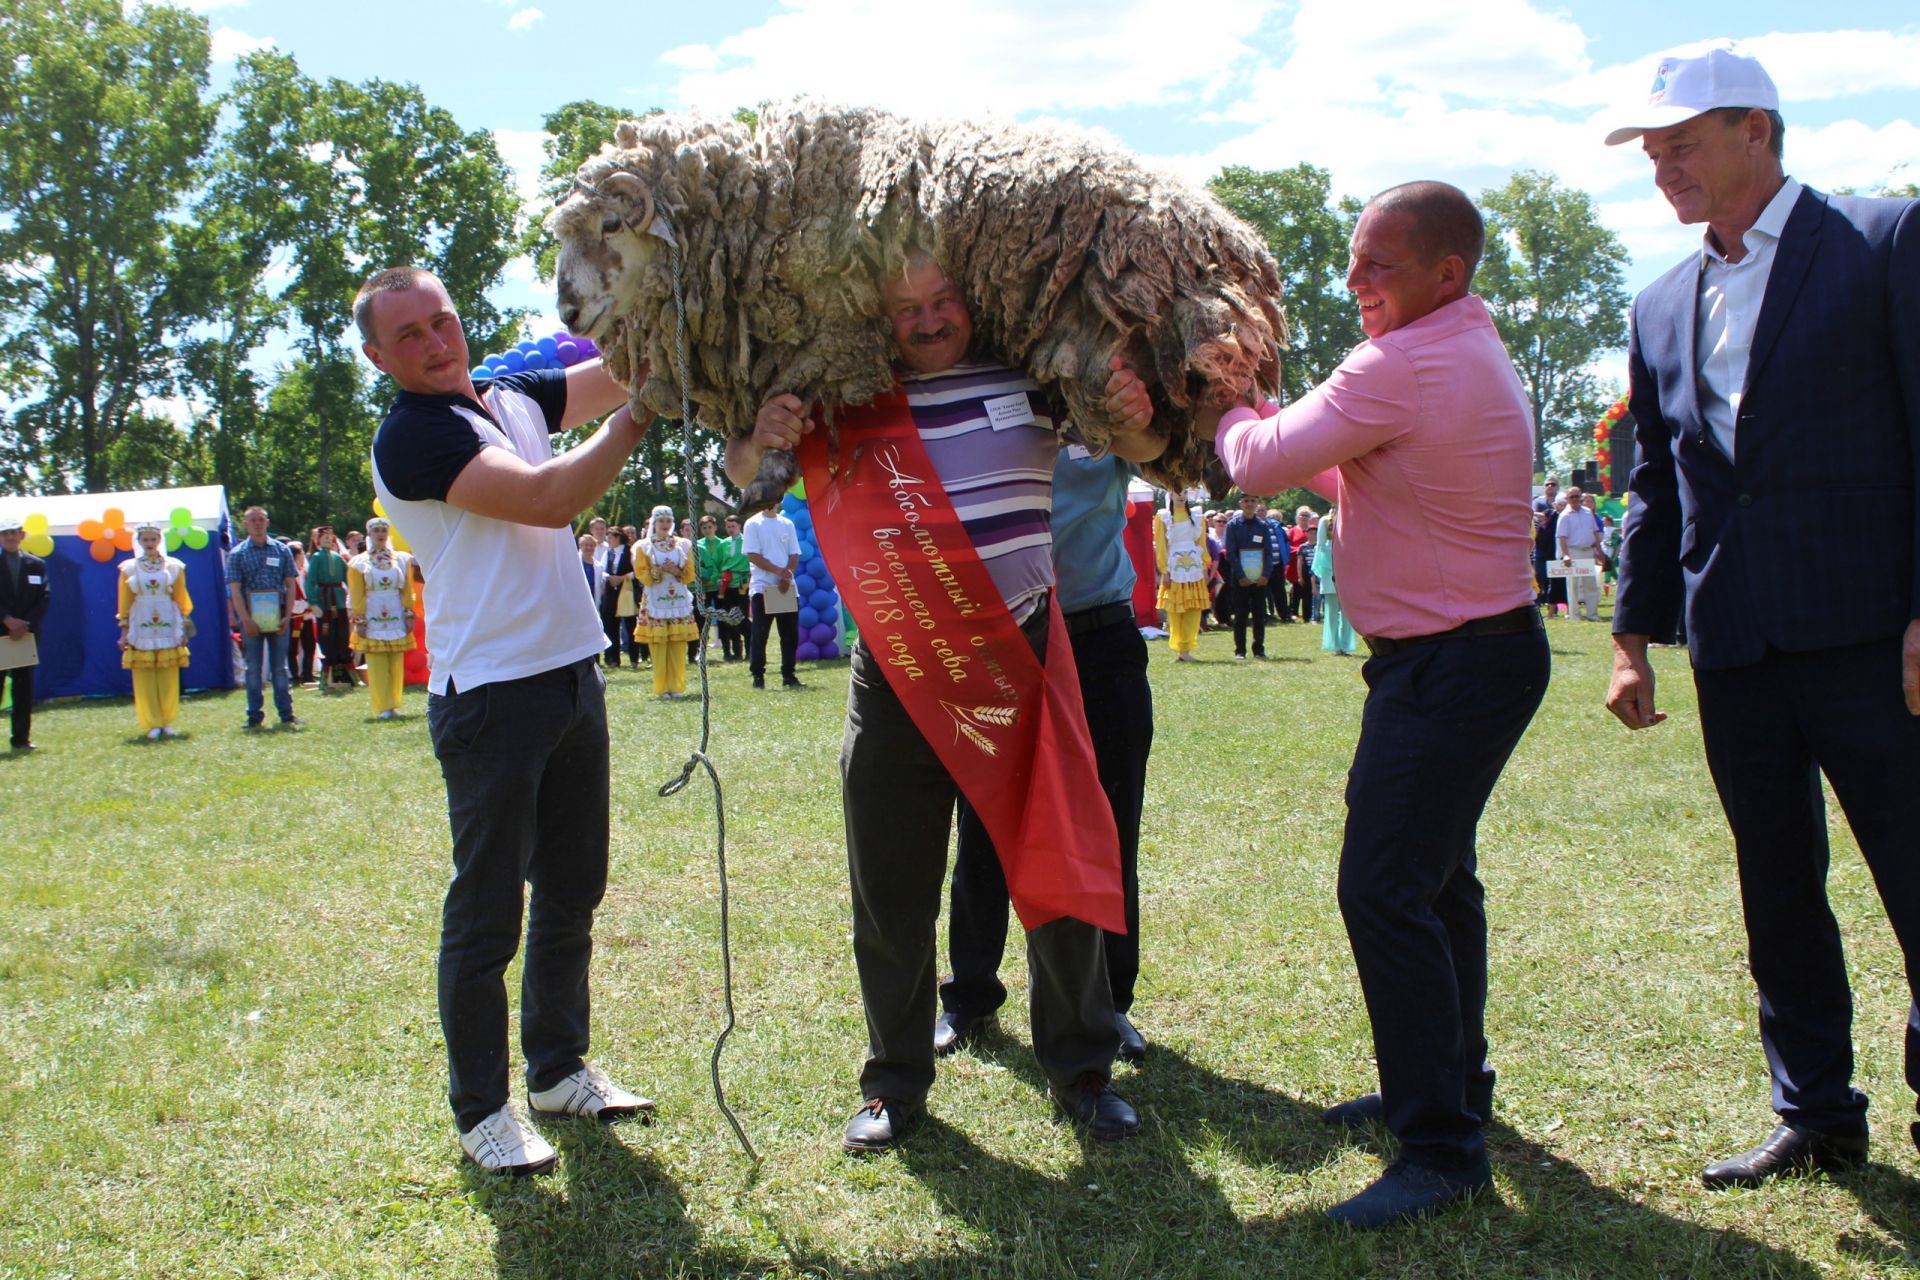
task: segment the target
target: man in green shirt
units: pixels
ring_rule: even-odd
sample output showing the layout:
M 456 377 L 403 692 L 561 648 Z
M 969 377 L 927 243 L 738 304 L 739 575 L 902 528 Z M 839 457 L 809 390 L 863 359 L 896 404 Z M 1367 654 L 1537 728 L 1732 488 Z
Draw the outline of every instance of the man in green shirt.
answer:
M 700 519 L 701 537 L 697 545 L 697 573 L 718 627 L 724 662 L 740 661 L 745 655 L 745 628 L 746 587 L 751 567 L 741 543 L 741 526 L 737 516 L 726 516 L 727 537 L 715 537 L 715 519 L 709 515 Z

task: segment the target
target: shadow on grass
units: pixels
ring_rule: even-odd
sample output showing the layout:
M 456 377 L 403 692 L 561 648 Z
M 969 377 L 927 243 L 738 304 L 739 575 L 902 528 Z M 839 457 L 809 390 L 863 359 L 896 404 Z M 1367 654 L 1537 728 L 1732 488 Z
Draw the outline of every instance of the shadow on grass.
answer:
M 545 1280 L 549 1277 L 610 1277 L 757 1274 L 766 1264 L 704 1242 L 688 1217 L 685 1197 L 663 1163 L 644 1147 L 653 1128 L 631 1122 L 608 1126 L 580 1119 L 541 1126 L 561 1157 L 557 1173 L 546 1177 L 516 1178 L 486 1173 L 464 1161 L 462 1175 L 470 1201 L 491 1219 L 495 1232 L 495 1274 L 508 1280 Z
M 1507 1198 L 1489 1198 L 1395 1230 L 1365 1236 L 1326 1224 L 1318 1205 L 1264 1217 L 1258 1204 L 1231 1202 L 1212 1170 L 1227 1155 L 1266 1168 L 1272 1190 L 1293 1200 L 1305 1179 L 1351 1146 L 1378 1147 L 1382 1134 L 1331 1130 L 1313 1108 L 1279 1090 L 1221 1074 L 1157 1046 L 1143 1068 L 1116 1076 L 1115 1088 L 1142 1111 L 1142 1136 L 1116 1145 L 1082 1140 L 1080 1161 L 1064 1175 L 1042 1172 L 986 1150 L 964 1133 L 931 1115 L 897 1155 L 948 1212 L 985 1240 L 976 1250 L 863 1274 L 877 1276 L 957 1274 L 1005 1277 L 1084 1275 L 1211 1277 L 1224 1275 L 1488 1277 L 1585 1276 L 1748 1276 L 1811 1280 L 1822 1272 L 1800 1259 L 1749 1236 L 1678 1220 L 1593 1181 L 1583 1169 L 1496 1122 L 1489 1130 L 1489 1147 Z M 1882 1167 L 1861 1187 L 1876 1198 L 1867 1210 L 1898 1236 L 1914 1227 L 1913 1183 Z M 1042 1092 L 1045 1086 L 1026 1046 L 997 1037 L 976 1049 Z M 852 1276 L 829 1260 L 790 1255 L 806 1274 Z M 1858 1252 L 1888 1255 L 1884 1245 L 1862 1240 Z
M 1836 1247 L 1844 1253 L 1871 1257 L 1875 1263 L 1890 1270 L 1910 1270 L 1920 1266 L 1920 1252 L 1915 1251 L 1920 1239 L 1920 1183 L 1892 1165 L 1874 1161 L 1857 1171 L 1837 1176 L 1834 1180 L 1856 1199 L 1862 1211 L 1877 1225 L 1900 1243 L 1899 1250 L 1891 1249 L 1881 1242 L 1847 1232 L 1839 1236 Z

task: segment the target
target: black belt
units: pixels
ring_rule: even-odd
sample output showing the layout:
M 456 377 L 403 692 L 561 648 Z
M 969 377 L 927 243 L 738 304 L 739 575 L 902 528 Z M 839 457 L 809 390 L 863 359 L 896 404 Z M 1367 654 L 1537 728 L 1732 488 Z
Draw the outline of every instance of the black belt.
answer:
M 1541 629 L 1541 621 L 1537 606 L 1525 605 L 1501 614 L 1469 621 L 1447 631 L 1412 637 L 1362 637 L 1374 657 L 1385 656 L 1405 648 L 1435 641 L 1462 637 L 1519 634 Z
M 1076 636 L 1117 624 L 1122 621 L 1131 621 L 1134 617 L 1132 605 L 1122 602 L 1115 602 L 1064 615 L 1065 626 L 1070 636 Z

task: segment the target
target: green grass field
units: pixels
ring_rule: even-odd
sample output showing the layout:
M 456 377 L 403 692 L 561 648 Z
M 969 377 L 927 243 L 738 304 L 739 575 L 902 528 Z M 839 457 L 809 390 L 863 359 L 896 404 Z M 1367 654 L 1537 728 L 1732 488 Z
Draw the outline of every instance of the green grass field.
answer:
M 243 735 L 240 693 L 188 698 L 178 742 L 138 741 L 128 702 L 43 706 L 33 757 L 0 758 L 8 840 L 0 886 L 0 1129 L 9 1150 L 0 1189 L 0 1277 L 1357 1276 L 1885 1276 L 1920 1271 L 1920 1186 L 1899 1053 L 1908 999 L 1901 957 L 1851 839 L 1836 831 L 1832 898 L 1850 946 L 1860 1084 L 1875 1099 L 1873 1163 L 1863 1173 L 1725 1194 L 1701 1189 L 1698 1167 L 1762 1137 L 1771 1122 L 1726 830 L 1703 765 L 1684 653 L 1656 651 L 1669 724 L 1631 736 L 1600 709 L 1609 655 L 1604 627 L 1555 621 L 1553 686 L 1480 827 L 1492 936 L 1491 1036 L 1500 1077 L 1491 1147 L 1500 1196 L 1401 1230 L 1363 1238 L 1324 1226 L 1319 1213 L 1378 1172 L 1388 1140 L 1327 1131 L 1315 1111 L 1372 1085 L 1369 1032 L 1333 895 L 1344 777 L 1363 694 L 1359 660 L 1322 655 L 1315 626 L 1269 632 L 1270 663 L 1232 663 L 1224 636 L 1203 636 L 1199 666 L 1153 647 L 1157 734 L 1141 854 L 1144 971 L 1134 1016 L 1154 1051 L 1115 1080 L 1147 1126 L 1138 1141 L 1095 1149 L 1049 1118 L 1016 994 L 990 1043 L 944 1062 L 926 1126 L 896 1155 L 852 1161 L 837 1148 L 865 1044 L 850 946 L 836 763 L 845 694 L 844 664 L 821 664 L 804 692 L 750 692 L 743 666 L 714 667 L 714 759 L 725 780 L 739 1024 L 722 1063 L 729 1097 L 764 1159 L 750 1167 L 711 1100 L 706 1063 L 722 1018 L 713 800 L 702 784 L 660 799 L 697 737 L 699 705 L 654 702 L 643 672 L 611 676 L 616 804 L 613 884 L 596 930 L 595 1058 L 662 1107 L 654 1126 L 551 1126 L 563 1162 L 556 1176 L 514 1183 L 463 1168 L 448 1113 L 432 974 L 449 846 L 443 796 L 417 690 L 401 723 L 373 723 L 364 697 L 296 696 L 305 732 Z

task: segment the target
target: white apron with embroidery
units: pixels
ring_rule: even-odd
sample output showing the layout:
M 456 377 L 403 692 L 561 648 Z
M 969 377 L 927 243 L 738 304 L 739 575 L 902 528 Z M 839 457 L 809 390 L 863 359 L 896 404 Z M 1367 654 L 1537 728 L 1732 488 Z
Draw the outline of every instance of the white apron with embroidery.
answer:
M 410 632 L 405 616 L 407 605 L 409 566 L 401 555 L 390 555 L 384 564 L 369 555 L 362 573 L 365 584 L 365 635 L 370 640 L 398 641 L 406 639 Z
M 656 541 L 649 541 L 644 549 L 654 567 L 662 571 L 661 581 L 646 584 L 644 588 L 646 618 L 652 623 L 666 623 L 691 618 L 693 611 L 693 598 L 688 586 L 677 578 L 686 563 L 686 553 L 678 540 L 666 548 Z
M 1192 583 L 1204 581 L 1207 559 L 1204 536 L 1198 523 L 1189 515 L 1188 519 L 1178 521 L 1168 518 L 1167 525 L 1168 577 L 1175 583 Z
M 182 615 L 172 596 L 174 584 L 185 566 L 180 561 L 166 557 L 156 564 L 136 557 L 123 570 L 129 580 L 133 598 L 129 611 L 128 640 L 130 647 L 139 650 L 176 649 L 186 644 Z

